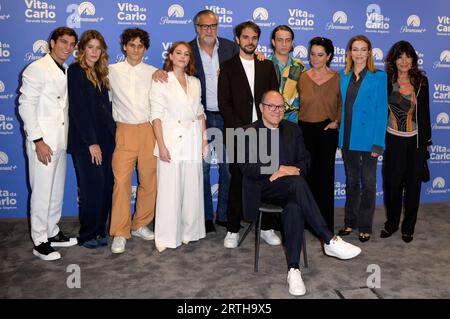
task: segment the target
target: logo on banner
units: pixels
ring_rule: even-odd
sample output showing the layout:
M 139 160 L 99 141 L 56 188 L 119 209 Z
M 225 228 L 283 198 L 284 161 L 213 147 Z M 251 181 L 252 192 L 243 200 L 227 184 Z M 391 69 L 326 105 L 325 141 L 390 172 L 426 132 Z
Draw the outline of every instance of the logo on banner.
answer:
M 115 63 L 121 62 L 125 61 L 126 57 L 123 53 L 118 53 L 120 54 L 117 54 L 115 59 L 114 60 Z M 144 56 L 143 59 L 144 62 L 148 60 L 148 57 L 146 56 Z
M 450 85 L 447 85 L 443 83 L 437 83 L 433 85 L 434 89 L 434 92 L 432 93 L 433 99 L 433 103 L 450 103 Z
M 348 31 L 354 28 L 354 25 L 349 25 L 348 22 L 347 24 L 348 20 L 347 14 L 343 11 L 338 11 L 333 14 L 332 21 L 327 23 L 325 29 L 326 30 L 343 30 Z
M 15 165 L 7 165 L 9 162 L 9 158 L 7 154 L 5 152 L 1 151 L 0 152 L 0 171 L 13 171 L 17 169 L 17 166 Z
M 445 50 L 441 52 L 439 59 L 439 61 L 436 61 L 433 66 L 434 69 L 441 68 L 450 68 L 450 50 Z
M 75 29 L 81 28 L 81 23 L 99 23 L 105 19 L 102 17 L 95 17 L 96 9 L 95 5 L 88 1 L 86 1 L 79 4 L 69 4 L 66 9 L 66 13 L 70 13 L 66 20 L 67 26 L 73 28 L 77 28 Z
M 315 22 L 314 18 L 314 14 L 302 9 L 295 8 L 291 9 L 292 8 L 288 9 L 289 13 L 288 24 L 292 29 L 297 30 L 309 31 L 314 30 L 314 26 Z
M 26 8 L 24 13 L 25 17 L 25 22 L 30 23 L 56 23 L 56 5 L 48 3 L 48 2 L 40 0 L 24 0 Z
M 270 56 L 273 52 L 272 48 L 267 46 L 258 44 L 256 51 L 257 51 L 264 54 L 266 57 Z
M 6 89 L 6 87 L 3 81 L 0 80 L 0 100 L 4 100 L 9 99 L 13 97 L 13 94 L 2 94 L 5 93 Z
M 268 21 L 269 19 L 269 13 L 267 9 L 263 7 L 259 7 L 253 10 L 253 19 L 256 24 L 261 27 L 271 27 L 275 25 L 277 23 Z
M 10 50 L 10 46 L 8 43 L 2 42 L 0 40 L 0 62 L 10 62 L 10 56 L 11 54 L 9 48 Z
M 17 194 L 6 189 L 0 189 L 0 210 L 4 210 L 17 209 Z
M 446 186 L 446 180 L 442 177 L 437 177 L 433 179 L 432 183 L 432 187 L 428 187 L 426 191 L 427 194 L 445 194 L 450 192 L 450 190 L 449 188 L 445 188 Z
M 297 45 L 296 47 L 295 45 L 293 52 L 293 56 L 294 58 L 298 58 L 303 60 L 307 60 L 308 56 L 308 51 L 306 47 L 301 45 Z
M 174 4 L 169 7 L 167 12 L 168 16 L 162 17 L 161 16 L 160 23 L 160 24 L 164 25 L 165 24 L 189 24 L 193 21 L 190 19 L 183 19 L 185 14 L 184 9 L 181 5 L 177 4 Z
M 9 14 L 0 14 L 0 22 L 1 21 L 8 20 L 11 16 Z M 0 13 L 1 13 L 2 9 L 1 4 L 0 5 Z
M 450 36 L 450 17 L 448 16 L 438 16 L 437 19 L 438 19 L 438 23 L 436 27 L 438 36 Z
M 162 43 L 163 50 L 161 54 L 161 56 L 163 60 L 163 62 L 166 58 L 168 53 L 168 51 L 172 44 L 172 42 L 162 42 L 161 45 Z
M 402 33 L 422 33 L 426 31 L 426 29 L 424 28 L 420 28 L 421 22 L 420 17 L 416 15 L 410 15 L 407 19 L 406 27 L 404 24 L 401 28 L 400 31 Z
M 335 46 L 334 49 L 334 55 L 330 65 L 335 68 L 344 68 L 346 65 L 346 49 L 344 48 L 339 47 Z
M 366 9 L 366 22 L 365 24 L 366 28 L 366 32 L 377 33 L 389 33 L 390 23 L 390 18 L 385 16 L 381 13 L 381 7 L 377 4 L 370 4 Z
M 383 51 L 379 48 L 373 48 L 372 51 L 372 53 L 374 61 L 375 66 L 382 67 L 384 67 L 384 60 L 383 62 L 384 55 Z
M 234 27 L 233 26 L 233 11 L 231 10 L 226 9 L 225 7 L 221 7 L 216 5 L 207 5 L 206 4 L 205 9 L 213 11 L 217 16 L 218 18 L 219 27 L 228 28 Z
M 436 122 L 432 124 L 432 129 L 437 130 L 450 130 L 449 120 L 449 116 L 447 113 L 443 112 L 441 113 L 439 113 L 436 117 Z
M 136 185 L 132 185 L 131 194 L 131 204 L 134 205 L 136 201 L 137 195 L 137 187 Z
M 450 148 L 440 145 L 431 145 L 429 146 L 430 152 L 430 162 L 432 163 L 445 164 L 449 164 L 450 162 Z M 447 125 L 448 123 L 448 114 L 447 116 Z
M 24 60 L 27 61 L 34 61 L 40 58 L 50 51 L 49 50 L 48 42 L 44 40 L 41 39 L 34 42 L 32 48 L 32 52 L 26 52 Z
M 134 25 L 139 26 L 147 24 L 146 19 L 147 21 L 147 8 L 144 7 L 137 4 L 130 3 L 126 2 L 117 3 L 118 8 L 117 19 L 117 23 L 120 25 Z
M 15 132 L 13 132 L 14 127 L 13 122 L 14 121 L 13 117 L 7 116 L 3 114 L 0 114 L 0 135 L 11 135 Z
M 334 184 L 334 199 L 337 200 L 341 200 L 346 198 L 346 184 L 338 181 L 337 180 Z

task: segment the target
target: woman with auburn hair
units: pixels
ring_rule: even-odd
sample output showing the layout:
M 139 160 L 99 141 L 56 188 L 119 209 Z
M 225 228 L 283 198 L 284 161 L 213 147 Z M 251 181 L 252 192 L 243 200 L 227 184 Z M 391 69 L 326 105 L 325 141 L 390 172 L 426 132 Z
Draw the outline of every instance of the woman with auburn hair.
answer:
M 157 195 L 155 225 L 155 245 L 160 253 L 167 248 L 174 248 L 205 237 L 203 187 L 202 156 L 207 154 L 207 141 L 204 110 L 201 101 L 201 87 L 200 82 L 195 76 L 195 62 L 191 46 L 186 42 L 175 42 L 169 49 L 164 68 L 168 73 L 168 79 L 165 83 L 153 81 L 150 95 L 151 103 L 151 118 L 157 142 L 154 153 L 157 158 Z
M 360 242 L 367 242 L 371 236 L 376 197 L 376 181 L 377 159 L 383 152 L 385 145 L 385 137 L 388 111 L 387 102 L 387 77 L 385 72 L 376 70 L 373 62 L 371 41 L 364 35 L 357 35 L 350 39 L 347 49 L 347 61 L 346 68 L 340 72 L 341 78 L 340 86 L 342 98 L 342 113 L 339 137 L 339 145 L 341 149 L 345 167 L 346 179 L 345 226 L 338 234 L 342 236 L 349 235 L 354 228 L 358 228 Z
M 74 164 L 77 176 L 79 194 L 78 198 L 80 227 L 78 241 L 79 245 L 88 248 L 96 248 L 100 246 L 107 246 L 106 223 L 111 210 L 112 192 L 113 188 L 112 155 L 114 149 L 115 125 L 112 115 L 111 104 L 109 99 L 108 62 L 107 46 L 102 35 L 97 30 L 87 30 L 83 34 L 78 44 L 78 53 L 75 63 L 69 66 L 68 73 L 69 116 L 70 121 L 67 151 L 72 154 Z
M 381 239 L 389 237 L 399 228 L 403 200 L 404 202 L 404 217 L 401 227 L 402 239 L 407 243 L 412 242 L 419 206 L 422 178 L 422 174 L 426 159 L 427 147 L 432 144 L 431 133 L 428 79 L 418 67 L 418 57 L 412 45 L 406 41 L 399 41 L 392 46 L 386 58 L 386 69 L 388 77 L 388 91 L 389 113 L 386 137 L 386 147 L 383 164 L 384 198 L 386 209 L 387 220 L 380 235 Z

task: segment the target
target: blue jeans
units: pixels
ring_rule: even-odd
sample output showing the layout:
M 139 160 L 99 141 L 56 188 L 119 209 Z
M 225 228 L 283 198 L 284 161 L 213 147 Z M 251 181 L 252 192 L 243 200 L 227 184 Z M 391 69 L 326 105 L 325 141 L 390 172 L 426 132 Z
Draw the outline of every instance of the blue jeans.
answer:
M 376 197 L 376 181 L 377 157 L 372 157 L 370 152 L 360 151 L 342 150 L 346 176 L 346 192 L 345 215 L 345 227 L 354 228 L 358 228 L 359 232 L 368 233 L 372 233 L 372 228 Z
M 224 144 L 220 143 L 213 144 L 216 148 L 216 154 L 222 154 L 222 159 L 218 158 L 219 174 L 218 200 L 217 209 L 217 220 L 225 222 L 227 221 L 227 211 L 228 197 L 230 182 L 230 176 L 228 164 L 226 161 L 226 154 Z M 210 161 L 206 161 L 203 161 L 204 200 L 205 220 L 213 220 L 214 217 L 210 177 Z M 207 128 L 215 128 L 220 129 L 223 134 L 224 124 L 223 119 L 219 112 L 214 112 L 206 111 L 206 117 L 207 115 L 206 124 Z M 207 141 L 210 143 L 215 140 L 213 138 Z M 217 150 L 218 147 L 222 147 L 222 150 Z

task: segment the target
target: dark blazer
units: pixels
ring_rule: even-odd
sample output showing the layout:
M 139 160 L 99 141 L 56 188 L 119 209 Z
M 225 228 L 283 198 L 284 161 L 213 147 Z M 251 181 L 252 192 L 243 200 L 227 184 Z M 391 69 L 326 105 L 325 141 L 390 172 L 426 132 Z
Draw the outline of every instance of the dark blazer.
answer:
M 258 143 L 245 143 L 245 163 L 240 163 L 239 166 L 243 176 L 243 209 L 245 219 L 253 221 L 257 219 L 261 198 L 261 187 L 263 182 L 269 179 L 271 175 L 267 174 L 261 174 L 261 167 L 270 165 L 267 163 L 262 163 L 259 157 L 259 153 L 256 145 L 260 145 L 259 138 L 260 140 L 259 128 L 265 127 L 261 119 L 244 128 L 257 129 L 257 133 Z M 306 176 L 309 168 L 310 157 L 308 152 L 305 147 L 301 129 L 296 124 L 286 120 L 282 120 L 279 125 L 280 150 L 282 147 L 284 155 L 280 161 L 280 165 L 295 166 L 299 168 L 302 176 Z M 256 163 L 249 163 L 249 153 L 258 154 Z
M 196 38 L 189 42 L 193 50 L 195 62 L 196 73 L 193 75 L 200 79 L 202 91 L 201 97 L 201 101 L 204 108 L 206 111 L 206 90 L 205 75 L 198 45 Z M 230 59 L 235 55 L 239 53 L 239 48 L 236 43 L 224 38 L 218 37 L 219 44 L 218 51 L 219 64 L 220 64 Z
M 92 84 L 88 79 L 85 72 L 78 63 L 73 63 L 68 70 L 69 120 L 68 146 L 67 151 L 70 153 L 89 153 L 89 146 L 93 144 L 99 144 L 101 148 L 108 147 L 113 149 L 115 131 L 115 123 L 112 116 L 112 107 L 107 88 L 101 91 Z
M 218 99 L 219 109 L 223 117 L 226 128 L 235 128 L 244 126 L 252 123 L 253 96 L 246 76 L 244 68 L 238 54 L 231 59 L 221 64 L 218 82 Z M 259 107 L 263 93 L 270 90 L 278 90 L 278 82 L 273 64 L 271 60 L 259 61 L 255 58 L 255 71 L 254 94 L 256 108 L 258 119 L 261 119 L 261 113 Z
M 427 146 L 432 144 L 431 126 L 430 119 L 429 91 L 429 86 L 427 77 L 424 77 L 420 85 L 420 92 L 417 88 L 418 95 L 417 96 L 417 114 L 416 112 L 418 127 L 418 132 L 417 137 L 419 146 Z M 388 84 L 388 96 L 390 95 L 393 89 L 392 83 L 389 79 Z

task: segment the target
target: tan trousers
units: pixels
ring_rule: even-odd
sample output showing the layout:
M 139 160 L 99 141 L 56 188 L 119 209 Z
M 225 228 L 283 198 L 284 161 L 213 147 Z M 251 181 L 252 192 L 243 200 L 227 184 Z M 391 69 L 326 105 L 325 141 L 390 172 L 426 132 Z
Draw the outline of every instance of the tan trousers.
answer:
M 112 163 L 112 167 L 114 175 L 114 186 L 112 202 L 112 208 L 110 232 L 110 236 L 121 236 L 127 239 L 131 237 L 130 232 L 148 224 L 153 220 L 155 213 L 156 191 L 156 158 L 153 154 L 155 145 L 155 137 L 151 123 L 133 124 L 117 123 L 116 136 L 116 146 L 113 154 Z M 132 186 L 132 175 L 137 162 L 137 168 L 139 185 L 137 189 L 136 210 L 132 221 L 130 206 Z

